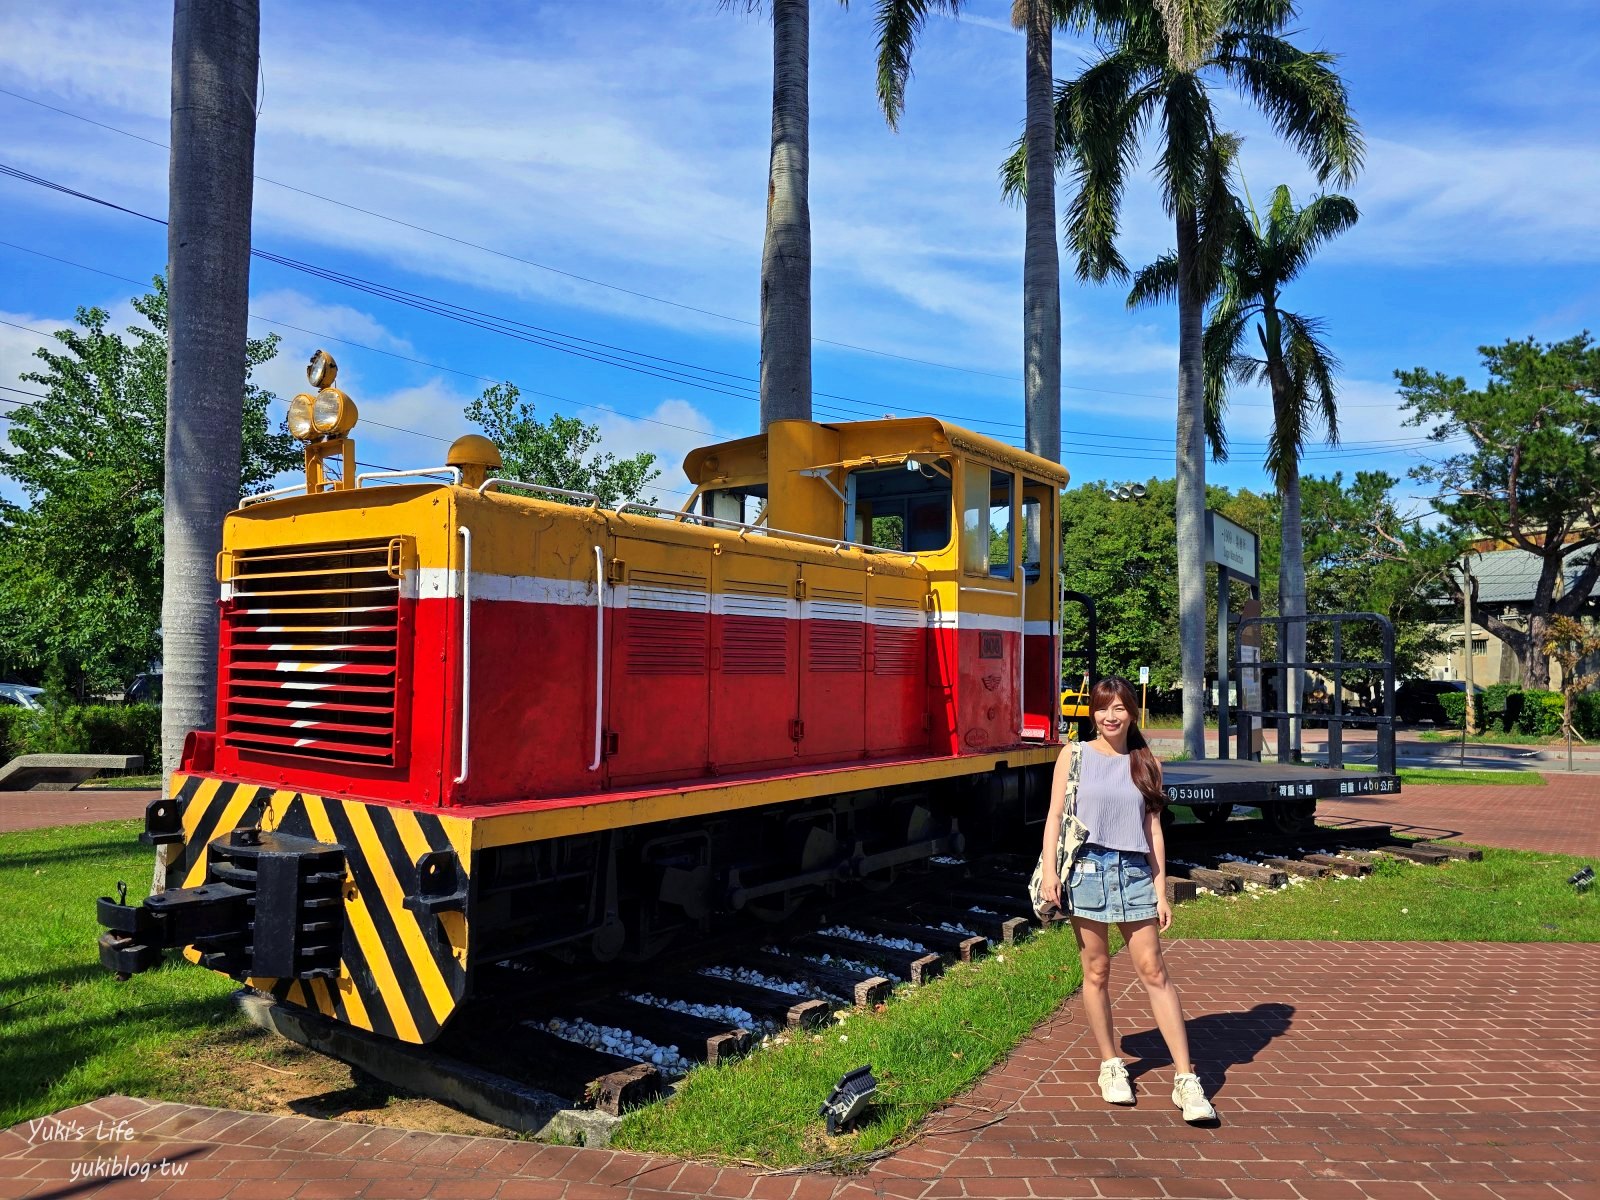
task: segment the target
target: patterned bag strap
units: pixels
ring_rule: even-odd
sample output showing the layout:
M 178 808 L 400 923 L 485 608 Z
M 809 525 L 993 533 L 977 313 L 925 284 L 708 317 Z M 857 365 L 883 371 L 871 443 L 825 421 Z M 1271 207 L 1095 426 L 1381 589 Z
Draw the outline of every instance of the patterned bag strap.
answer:
M 1078 784 L 1080 779 L 1083 749 L 1083 743 L 1074 740 L 1069 747 L 1069 774 L 1063 811 L 1063 831 L 1066 817 L 1076 817 L 1076 801 Z

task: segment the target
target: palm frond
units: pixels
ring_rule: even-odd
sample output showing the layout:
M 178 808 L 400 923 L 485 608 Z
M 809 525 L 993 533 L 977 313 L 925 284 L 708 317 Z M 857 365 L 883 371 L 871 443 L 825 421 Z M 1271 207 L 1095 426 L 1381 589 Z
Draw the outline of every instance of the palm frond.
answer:
M 1235 169 L 1242 138 L 1230 132 L 1218 132 L 1211 139 L 1196 197 L 1199 239 L 1197 246 L 1195 268 L 1205 291 L 1210 292 L 1216 284 L 1222 262 L 1231 246 L 1241 242 L 1248 246 L 1252 240 L 1246 214 L 1228 183 Z
M 911 59 L 916 40 L 930 12 L 942 12 L 952 16 L 958 16 L 961 0 L 878 0 L 874 22 L 877 30 L 878 60 L 877 94 L 887 125 L 896 130 L 904 109 L 906 87 L 912 73 Z
M 1333 194 L 1315 196 L 1303 209 L 1291 212 L 1282 223 L 1278 247 L 1280 281 L 1286 282 L 1294 277 L 1320 246 L 1357 224 L 1360 215 L 1356 204 L 1345 196 Z
M 1127 306 L 1131 309 L 1177 299 L 1178 262 L 1176 252 L 1168 251 L 1136 273 L 1127 300 Z
M 1237 292 L 1225 286 L 1217 303 L 1213 308 L 1202 337 L 1202 355 L 1204 388 L 1203 399 L 1206 430 L 1214 461 L 1225 461 L 1228 455 L 1224 423 L 1230 379 L 1253 366 L 1252 360 L 1237 353 L 1250 316 L 1239 304 Z
M 1213 111 L 1203 83 L 1194 75 L 1167 72 L 1161 81 L 1159 93 L 1163 132 L 1161 152 L 1157 160 L 1156 172 L 1161 184 L 1164 207 L 1169 216 L 1199 212 L 1208 167 L 1212 161 L 1212 149 L 1217 133 Z
M 1155 93 L 1138 87 L 1141 76 L 1149 73 L 1149 63 L 1126 51 L 1112 51 L 1063 88 L 1058 101 L 1057 136 L 1064 131 L 1076 186 L 1064 217 L 1067 239 L 1076 257 L 1076 273 L 1081 280 L 1126 279 L 1129 270 L 1116 248 L 1120 203 L 1127 175 L 1136 164 L 1140 139 Z
M 1336 385 L 1334 379 L 1341 362 L 1322 337 L 1324 324 L 1320 319 L 1307 317 L 1293 312 L 1282 311 L 1280 317 L 1286 331 L 1286 354 L 1292 373 L 1299 381 L 1297 389 L 1307 410 L 1314 409 L 1324 425 L 1328 444 L 1337 444 L 1339 437 Z
M 1342 184 L 1349 184 L 1360 170 L 1364 155 L 1364 144 L 1350 106 L 1347 88 L 1333 67 L 1338 57 L 1330 53 L 1302 51 L 1272 34 L 1233 29 L 1219 37 L 1214 62 L 1266 115 L 1276 132 L 1298 150 L 1314 168 L 1320 182 L 1333 178 Z

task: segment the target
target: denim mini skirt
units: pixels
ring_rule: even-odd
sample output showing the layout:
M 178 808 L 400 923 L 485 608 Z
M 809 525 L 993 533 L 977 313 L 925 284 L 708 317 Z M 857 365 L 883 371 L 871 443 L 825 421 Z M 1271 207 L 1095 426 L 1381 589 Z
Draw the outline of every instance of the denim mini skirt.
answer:
M 1152 872 L 1145 853 L 1104 848 L 1091 843 L 1083 847 L 1074 863 L 1069 878 L 1071 915 L 1102 923 L 1133 922 L 1154 918 L 1157 914 L 1157 899 Z

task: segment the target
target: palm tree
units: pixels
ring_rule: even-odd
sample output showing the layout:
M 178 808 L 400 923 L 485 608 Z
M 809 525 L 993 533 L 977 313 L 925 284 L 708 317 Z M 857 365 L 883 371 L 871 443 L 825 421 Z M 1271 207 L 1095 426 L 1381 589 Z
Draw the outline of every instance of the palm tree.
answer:
M 1015 0 L 1012 23 L 1026 31 L 1024 155 L 1025 227 L 1023 286 L 1025 449 L 1051 461 L 1061 461 L 1060 430 L 1060 269 L 1055 230 L 1056 212 L 1054 171 L 1053 54 L 1053 25 L 1057 16 L 1049 0 Z
M 768 203 L 761 278 L 760 423 L 763 432 L 774 419 L 808 419 L 812 416 L 811 248 L 809 198 L 809 0 L 771 0 L 774 63 L 771 152 L 769 162 Z M 878 0 L 875 13 L 879 36 L 878 95 L 890 127 L 896 126 L 903 107 L 914 40 L 930 10 L 957 13 L 961 0 Z M 764 7 L 763 0 L 723 0 L 724 5 L 753 11 Z
M 771 147 L 766 228 L 762 262 L 760 314 L 760 422 L 763 432 L 773 420 L 811 418 L 811 247 L 809 207 L 809 0 L 772 0 L 774 62 Z
M 1331 53 L 1299 50 L 1280 35 L 1295 15 L 1294 0 L 1158 0 L 1124 5 L 1120 17 L 1101 23 L 1109 48 L 1080 75 L 1057 90 L 1056 139 L 1074 173 L 1077 188 L 1068 212 L 1068 234 L 1081 279 L 1127 278 L 1129 272 L 1116 247 L 1122 192 L 1146 128 L 1158 121 L 1161 132 L 1156 168 L 1166 209 L 1175 221 L 1179 348 L 1177 450 L 1180 634 L 1182 655 L 1185 750 L 1195 759 L 1204 756 L 1203 712 L 1205 581 L 1203 543 L 1205 426 L 1201 311 L 1213 285 L 1202 226 L 1219 134 L 1209 90 L 1217 80 L 1232 85 L 1265 113 L 1275 130 L 1305 156 L 1321 180 L 1351 181 L 1360 167 L 1364 147 Z
M 1268 383 L 1272 397 L 1273 425 L 1264 462 L 1277 488 L 1281 504 L 1280 614 L 1287 618 L 1284 661 L 1292 664 L 1305 662 L 1306 626 L 1292 619 L 1306 614 L 1305 566 L 1302 535 L 1299 466 L 1309 428 L 1320 419 L 1330 445 L 1338 440 L 1335 376 L 1339 362 L 1323 342 L 1321 320 L 1280 308 L 1282 293 L 1322 244 L 1353 226 L 1360 215 L 1354 202 L 1341 195 L 1320 195 L 1298 210 L 1286 185 L 1274 190 L 1265 217 L 1235 199 L 1218 270 L 1218 294 L 1203 337 L 1204 384 L 1207 416 L 1219 433 L 1229 383 Z M 1175 260 L 1170 254 L 1138 274 L 1129 304 L 1143 303 L 1173 293 L 1179 275 Z M 1290 667 L 1287 711 L 1299 713 L 1302 699 L 1301 671 Z M 1259 357 L 1246 351 L 1252 325 L 1262 352 Z M 1299 756 L 1300 723 L 1293 721 L 1294 752 Z M 1225 452 L 1219 436 L 1213 446 L 1219 457 Z
M 240 489 L 242 398 L 245 394 L 248 284 L 260 21 L 258 0 L 232 0 L 225 4 L 177 0 L 174 7 L 169 217 L 169 343 L 166 435 L 162 622 L 164 678 L 162 734 L 163 770 L 169 775 L 178 762 L 187 732 L 211 727 L 215 719 L 218 624 L 214 570 L 224 516 L 238 504 Z

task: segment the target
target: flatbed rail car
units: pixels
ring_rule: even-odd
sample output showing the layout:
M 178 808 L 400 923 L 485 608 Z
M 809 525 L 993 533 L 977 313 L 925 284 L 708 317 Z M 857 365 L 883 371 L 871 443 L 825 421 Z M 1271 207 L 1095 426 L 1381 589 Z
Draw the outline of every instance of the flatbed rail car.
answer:
M 630 503 L 608 511 L 592 496 L 494 477 L 501 458 L 483 437 L 458 439 L 442 469 L 356 475 L 350 432 L 355 412 L 320 352 L 307 372 L 318 392 L 291 403 L 289 428 L 306 442 L 306 485 L 250 499 L 226 519 L 220 558 L 221 630 L 216 728 L 191 734 L 167 795 L 148 808 L 143 839 L 161 848 L 167 889 L 137 905 L 100 900 L 101 963 L 124 976 L 155 966 L 167 949 L 335 1022 L 412 1044 L 433 1042 L 470 995 L 479 968 L 516 959 L 549 976 L 577 957 L 648 956 L 726 913 L 782 920 L 807 897 L 847 882 L 882 883 L 937 856 L 1027 844 L 1038 837 L 1059 742 L 1059 499 L 1068 477 L 1058 465 L 929 417 L 849 423 L 775 422 L 765 434 L 696 450 L 684 463 L 694 493 L 680 512 Z

